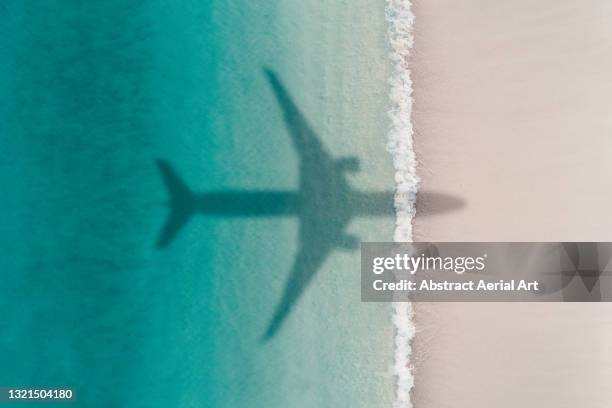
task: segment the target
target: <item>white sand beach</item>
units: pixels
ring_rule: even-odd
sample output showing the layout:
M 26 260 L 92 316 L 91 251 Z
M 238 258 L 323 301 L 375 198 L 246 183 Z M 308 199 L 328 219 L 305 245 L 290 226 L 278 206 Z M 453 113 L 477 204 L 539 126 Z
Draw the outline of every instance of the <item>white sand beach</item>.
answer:
M 427 207 L 437 204 L 418 200 L 414 241 L 612 241 L 611 192 L 612 154 L 612 1 L 464 1 L 415 1 L 415 47 L 412 59 L 415 141 L 422 190 L 442 192 L 462 199 L 466 205 L 454 212 L 428 216 Z M 414 405 L 419 408 L 475 407 L 609 407 L 612 400 L 612 346 L 612 304 L 512 304 L 422 303 L 416 305 L 415 374 Z

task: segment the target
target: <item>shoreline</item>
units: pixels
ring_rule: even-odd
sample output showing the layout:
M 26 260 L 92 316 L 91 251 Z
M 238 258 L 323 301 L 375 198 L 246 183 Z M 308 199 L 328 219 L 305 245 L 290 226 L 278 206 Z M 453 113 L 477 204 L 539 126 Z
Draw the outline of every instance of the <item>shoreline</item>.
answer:
M 399 242 L 412 240 L 412 223 L 414 218 L 418 180 L 416 173 L 416 161 L 413 142 L 412 110 L 413 106 L 411 73 L 408 58 L 412 51 L 414 40 L 413 34 L 414 14 L 412 13 L 410 0 L 399 1 L 387 0 L 385 14 L 387 25 L 388 52 L 391 68 L 389 79 L 389 101 L 388 116 L 390 123 L 387 133 L 387 149 L 393 160 L 395 187 L 394 202 L 395 216 L 394 241 Z M 394 334 L 393 366 L 392 368 L 395 381 L 394 400 L 394 407 L 412 407 L 410 394 L 414 386 L 414 376 L 410 367 L 412 355 L 412 343 L 416 330 L 413 319 L 413 308 L 411 303 L 395 302 L 392 305 L 392 319 Z

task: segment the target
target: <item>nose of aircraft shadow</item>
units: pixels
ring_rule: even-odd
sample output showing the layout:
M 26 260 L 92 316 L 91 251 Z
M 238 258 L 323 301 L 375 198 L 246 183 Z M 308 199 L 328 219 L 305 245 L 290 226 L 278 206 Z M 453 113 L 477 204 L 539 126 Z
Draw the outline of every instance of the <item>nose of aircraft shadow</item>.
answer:
M 425 191 L 419 191 L 417 195 L 416 206 L 416 212 L 417 216 L 421 217 L 425 216 L 426 217 L 455 211 L 465 207 L 466 203 L 462 198 L 444 193 L 424 190 Z

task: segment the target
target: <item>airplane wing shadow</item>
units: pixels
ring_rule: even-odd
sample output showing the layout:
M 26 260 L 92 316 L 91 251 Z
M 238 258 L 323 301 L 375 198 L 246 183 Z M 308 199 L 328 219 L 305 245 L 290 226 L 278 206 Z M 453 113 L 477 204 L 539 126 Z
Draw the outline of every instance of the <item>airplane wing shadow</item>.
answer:
M 274 314 L 262 339 L 264 342 L 275 336 L 296 303 L 320 268 L 332 249 L 328 242 L 316 240 L 316 237 L 310 237 L 313 241 L 306 241 L 306 244 L 301 245 L 295 260 L 281 299 L 277 306 Z
M 325 150 L 319 138 L 313 130 L 274 71 L 264 68 L 264 72 L 279 106 L 289 135 L 299 160 L 300 174 L 300 208 L 298 213 L 299 221 L 299 242 L 298 251 L 280 301 L 277 306 L 262 340 L 267 341 L 276 335 L 297 302 L 307 288 L 327 257 L 336 245 L 334 240 L 342 231 L 347 221 L 341 214 L 335 214 L 334 202 L 339 194 L 344 194 L 334 179 L 336 175 L 333 160 Z M 323 199 L 329 204 L 325 209 L 320 205 Z

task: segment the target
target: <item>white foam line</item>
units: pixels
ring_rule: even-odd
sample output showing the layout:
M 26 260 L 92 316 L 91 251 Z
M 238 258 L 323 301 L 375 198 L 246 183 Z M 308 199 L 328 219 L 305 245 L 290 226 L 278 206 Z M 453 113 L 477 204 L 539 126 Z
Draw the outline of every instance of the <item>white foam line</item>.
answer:
M 415 214 L 415 206 L 418 183 L 416 172 L 416 160 L 413 148 L 413 129 L 411 120 L 412 106 L 412 84 L 408 62 L 414 42 L 413 31 L 415 17 L 411 10 L 411 0 L 386 0 L 386 16 L 388 23 L 389 54 L 392 61 L 392 71 L 389 79 L 390 87 L 390 109 L 388 113 L 391 123 L 388 133 L 388 150 L 392 155 L 395 172 L 396 192 L 394 200 L 396 215 L 396 222 L 394 234 L 394 242 L 412 242 L 412 220 Z M 392 307 L 393 311 L 392 319 L 395 330 L 395 343 L 393 372 L 396 378 L 396 386 L 394 408 L 412 408 L 410 395 L 414 382 L 410 360 L 412 352 L 411 343 L 415 333 L 415 328 L 412 319 L 412 304 L 405 302 L 393 302 Z

